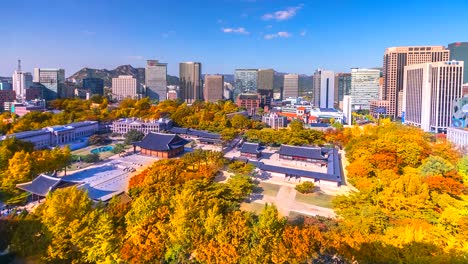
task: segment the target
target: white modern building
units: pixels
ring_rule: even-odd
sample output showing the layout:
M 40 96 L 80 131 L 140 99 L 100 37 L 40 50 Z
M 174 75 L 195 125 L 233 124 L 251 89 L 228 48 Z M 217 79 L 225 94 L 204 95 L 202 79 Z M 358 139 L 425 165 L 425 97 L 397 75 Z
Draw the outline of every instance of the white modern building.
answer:
M 138 96 L 137 81 L 133 76 L 127 75 L 122 75 L 117 78 L 112 78 L 112 92 L 113 96 L 119 100 L 126 98 L 137 98 Z
M 379 90 L 380 70 L 375 69 L 353 68 L 351 71 L 351 89 L 350 94 L 352 99 L 351 102 L 353 110 L 370 110 L 370 101 L 379 99 Z
M 23 100 L 26 96 L 26 89 L 30 88 L 32 86 L 33 82 L 33 78 L 32 74 L 28 72 L 24 72 L 17 70 L 13 72 L 12 81 L 12 85 L 18 99 Z
M 112 133 L 123 135 L 127 133 L 131 130 L 136 130 L 142 132 L 146 135 L 150 133 L 150 132 L 154 132 L 158 133 L 164 130 L 170 129 L 172 126 L 172 121 L 169 119 L 165 119 L 161 118 L 158 120 L 151 120 L 145 121 L 140 119 L 132 118 L 123 118 L 125 119 L 120 119 L 113 122 L 111 128 Z
M 288 74 L 284 76 L 283 94 L 283 98 L 287 98 L 291 97 L 294 98 L 298 97 L 299 91 L 299 75 L 295 74 Z
M 352 125 L 352 107 L 351 103 L 352 99 L 350 95 L 344 95 L 343 98 L 343 108 L 344 120 L 348 125 Z
M 277 130 L 278 129 L 286 128 L 287 126 L 287 119 L 285 116 L 281 116 L 274 112 L 270 112 L 272 113 L 262 116 L 262 122 L 269 126 L 270 127 Z
M 335 75 L 333 71 L 328 71 L 319 69 L 315 71 L 313 78 L 314 90 L 314 106 L 321 108 L 334 108 L 334 87 Z
M 40 149 L 50 147 L 65 145 L 90 136 L 98 132 L 99 128 L 99 125 L 97 121 L 84 121 L 82 122 L 77 122 L 62 126 L 57 126 L 47 127 L 42 129 L 30 131 L 21 132 L 7 135 L 0 137 L 0 140 L 3 140 L 7 138 L 14 137 L 20 140 L 26 141 L 30 142 L 34 144 L 36 149 Z
M 441 62 L 424 63 L 406 66 L 404 71 L 402 118 L 405 124 L 417 126 L 425 131 L 439 133 L 446 132 L 451 123 L 451 119 L 453 112 L 453 102 L 458 98 L 462 97 L 462 85 L 464 65 L 464 61 L 447 61 Z
M 468 128 L 458 128 L 450 127 L 448 128 L 447 129 L 447 139 L 451 142 L 460 150 L 465 154 L 468 154 Z
M 155 99 L 159 101 L 163 101 L 167 99 L 167 63 L 161 63 L 156 60 L 148 60 L 146 65 L 145 74 L 145 79 L 146 95 L 151 99 Z

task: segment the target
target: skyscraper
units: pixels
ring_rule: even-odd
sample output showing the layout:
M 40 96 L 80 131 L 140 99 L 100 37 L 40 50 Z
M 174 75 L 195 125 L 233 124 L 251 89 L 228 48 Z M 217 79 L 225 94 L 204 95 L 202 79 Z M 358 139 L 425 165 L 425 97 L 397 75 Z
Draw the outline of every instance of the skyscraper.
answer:
M 201 63 L 197 62 L 184 62 L 179 64 L 180 91 L 180 98 L 186 102 L 190 104 L 198 100 L 203 100 L 203 96 L 201 74 Z
M 204 90 L 204 94 L 205 102 L 216 102 L 223 99 L 224 77 L 223 75 L 206 75 L 204 85 L 205 85 Z
M 284 77 L 283 99 L 285 99 L 289 97 L 297 98 L 298 97 L 299 89 L 299 76 L 296 74 L 286 74 Z
M 236 69 L 235 72 L 234 94 L 234 98 L 237 98 L 238 95 L 242 93 L 257 93 L 258 87 L 257 88 L 258 70 L 256 69 Z
M 117 78 L 112 78 L 112 92 L 113 96 L 119 100 L 121 100 L 125 98 L 138 98 L 137 79 L 130 75 L 122 75 Z
M 410 65 L 431 62 L 445 61 L 449 60 L 449 51 L 442 46 L 413 46 L 409 47 L 391 47 L 386 49 L 383 59 L 383 72 L 384 82 L 382 92 L 383 94 L 378 96 L 383 99 L 379 102 L 376 100 L 371 102 L 371 114 L 377 117 L 376 109 L 381 108 L 379 109 L 385 108 L 386 114 L 395 118 L 397 117 L 401 117 L 402 102 L 399 102 L 399 97 L 402 97 L 403 91 L 403 83 L 404 67 Z
M 334 84 L 335 77 L 333 71 L 328 71 L 320 69 L 317 69 L 314 74 L 314 95 L 313 93 L 314 101 L 314 106 L 321 108 L 334 108 L 334 89 L 335 85 Z
M 351 74 L 349 73 L 336 73 L 335 76 L 335 89 L 334 93 L 335 99 L 335 108 L 339 107 L 341 102 L 343 101 L 344 95 L 350 95 L 351 87 Z
M 455 42 L 457 43 L 452 43 L 448 45 L 448 48 L 450 52 L 450 60 L 463 61 L 465 62 L 463 63 L 468 63 L 468 42 Z M 468 83 L 468 67 L 464 67 L 464 76 L 463 83 Z
M 159 63 L 158 60 L 147 60 L 146 68 L 145 73 L 145 77 L 146 95 L 151 99 L 155 99 L 161 101 L 167 100 L 167 63 Z
M 403 88 L 403 117 L 404 123 L 420 127 L 425 131 L 438 133 L 445 132 L 450 125 L 453 112 L 453 102 L 462 96 L 462 86 L 464 61 L 447 61 L 445 62 L 434 62 L 430 63 L 416 64 L 405 67 Z
M 379 87 L 380 74 L 380 70 L 374 69 L 369 69 L 353 68 L 351 72 L 351 89 L 350 93 L 351 97 L 351 104 L 353 110 L 370 110 L 370 101 L 378 99 Z
M 65 69 L 52 69 L 34 68 L 34 82 L 40 83 L 44 88 L 43 94 L 45 100 L 53 100 L 58 98 L 62 95 L 65 84 Z
M 104 80 L 99 78 L 86 78 L 84 79 L 83 80 L 83 89 L 89 90 L 90 92 L 90 94 L 96 94 L 103 95 L 104 93 Z
M 273 90 L 274 74 L 274 70 L 272 69 L 259 69 L 258 72 L 258 76 L 257 89 L 260 90 Z

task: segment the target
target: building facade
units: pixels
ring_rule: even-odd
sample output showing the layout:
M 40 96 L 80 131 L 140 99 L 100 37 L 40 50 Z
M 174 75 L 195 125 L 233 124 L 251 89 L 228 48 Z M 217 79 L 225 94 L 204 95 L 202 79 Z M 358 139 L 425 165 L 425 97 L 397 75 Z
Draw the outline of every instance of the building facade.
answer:
M 65 69 L 52 69 L 34 68 L 34 76 L 33 81 L 41 84 L 44 88 L 43 93 L 44 99 L 48 101 L 49 100 L 54 100 L 58 98 L 62 95 L 63 91 L 65 88 Z
M 223 99 L 224 77 L 223 75 L 207 75 L 205 76 L 204 89 L 204 96 L 205 102 L 216 102 Z
M 111 128 L 112 133 L 123 135 L 127 134 L 131 130 L 136 130 L 141 132 L 146 135 L 150 133 L 150 132 L 154 132 L 158 133 L 162 131 L 170 129 L 172 126 L 172 121 L 168 119 L 150 120 L 146 121 L 138 119 L 132 118 L 124 118 L 115 121 L 112 123 Z
M 234 79 L 235 77 L 234 90 L 234 98 L 237 98 L 238 95 L 242 93 L 257 93 L 258 88 L 257 84 L 258 80 L 258 69 L 236 69 Z
M 258 72 L 258 76 L 257 89 L 260 90 L 273 90 L 274 76 L 274 70 L 272 69 L 259 69 Z
M 350 95 L 351 87 L 351 74 L 349 73 L 339 73 L 335 74 L 335 89 L 334 93 L 335 99 L 335 108 L 339 108 L 340 106 L 340 102 L 343 102 L 343 99 L 345 95 Z
M 238 107 L 246 109 L 249 115 L 254 115 L 260 107 L 261 101 L 261 96 L 257 94 L 240 94 L 237 98 L 237 99 L 236 103 Z
M 16 97 L 16 94 L 14 90 L 0 90 L 0 106 L 3 111 L 4 109 L 4 103 L 7 102 L 11 102 L 15 101 Z
M 351 92 L 350 90 L 352 109 L 357 110 L 370 110 L 370 101 L 378 99 L 379 86 L 380 74 L 380 70 L 372 69 L 366 69 L 354 68 L 351 72 Z
M 314 93 L 313 95 L 314 99 L 314 106 L 321 108 L 334 108 L 334 92 L 335 86 L 334 84 L 335 76 L 333 71 L 328 71 L 319 69 L 315 71 L 313 79 Z
M 159 101 L 163 101 L 167 99 L 167 63 L 161 63 L 156 60 L 147 60 L 145 72 L 145 78 L 146 94 L 150 99 L 154 99 Z
M 284 77 L 283 94 L 283 98 L 285 99 L 290 97 L 295 98 L 297 98 L 299 94 L 299 75 L 295 74 L 286 74 Z
M 184 139 L 177 135 L 172 134 L 149 133 L 139 142 L 134 142 L 134 147 L 139 146 L 143 155 L 158 157 L 166 159 L 176 157 L 184 152 L 184 146 L 191 141 Z
M 201 77 L 201 63 L 197 62 L 184 62 L 179 64 L 179 69 L 180 87 L 179 94 L 180 98 L 186 102 L 186 103 L 191 104 L 197 100 L 203 100 L 203 88 Z
M 26 141 L 33 143 L 36 149 L 40 149 L 49 147 L 53 147 L 61 145 L 65 145 L 83 137 L 88 137 L 98 132 L 99 126 L 97 121 L 85 121 L 81 122 L 77 122 L 62 126 L 57 126 L 47 127 L 42 129 L 11 134 L 0 137 L 0 141 L 10 137 L 14 137 L 21 140 Z
M 288 127 L 287 126 L 287 117 L 278 115 L 278 114 L 274 112 L 270 112 L 272 113 L 262 116 L 262 122 L 272 128 L 276 130 L 280 129 Z
M 450 52 L 450 60 L 463 61 L 463 62 L 468 64 L 468 42 L 456 42 L 448 45 L 448 48 Z M 464 75 L 463 84 L 468 83 L 468 67 L 465 67 L 464 71 Z
M 468 154 L 468 129 L 466 128 L 458 128 L 451 127 L 447 128 L 447 139 L 455 145 L 462 153 L 467 154 Z
M 19 99 L 23 99 L 26 95 L 26 90 L 30 88 L 33 84 L 33 78 L 32 74 L 28 72 L 24 72 L 17 70 L 18 71 L 14 71 L 12 78 L 12 83 L 13 89 L 16 93 L 16 94 Z
M 89 91 L 91 95 L 96 94 L 103 95 L 104 93 L 104 80 L 100 78 L 86 78 L 84 79 L 83 80 L 83 85 L 82 83 L 83 89 L 84 89 Z
M 403 120 L 405 124 L 417 126 L 427 132 L 441 133 L 445 132 L 450 125 L 453 113 L 453 103 L 456 99 L 461 97 L 464 65 L 463 61 L 448 61 L 444 62 L 440 62 L 417 64 L 405 67 L 403 97 Z
M 122 75 L 117 78 L 112 78 L 112 93 L 115 98 L 119 100 L 121 100 L 125 98 L 137 98 L 138 96 L 137 83 L 137 79 L 130 75 Z
M 409 65 L 425 63 L 431 62 L 448 61 L 450 52 L 442 46 L 412 46 L 410 47 L 391 47 L 386 49 L 383 59 L 383 76 L 384 80 L 382 94 L 380 95 L 381 101 L 387 101 L 386 103 L 380 102 L 377 100 L 371 102 L 371 109 L 377 109 L 377 105 L 383 106 L 384 105 L 388 106 L 385 110 L 386 114 L 394 118 L 401 117 L 402 113 L 397 110 L 402 109 L 401 105 L 402 103 L 399 99 L 399 92 L 403 91 L 404 67 Z M 371 112 L 372 115 L 377 116 L 377 112 Z

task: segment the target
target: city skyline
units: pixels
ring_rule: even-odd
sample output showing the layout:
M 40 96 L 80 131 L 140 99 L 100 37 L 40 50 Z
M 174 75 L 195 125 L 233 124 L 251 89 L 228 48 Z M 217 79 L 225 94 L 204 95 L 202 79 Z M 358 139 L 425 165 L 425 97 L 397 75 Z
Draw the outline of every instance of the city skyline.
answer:
M 387 47 L 419 45 L 447 45 L 454 42 L 466 41 L 464 34 L 468 22 L 463 20 L 463 7 L 468 7 L 468 3 L 460 1 L 435 5 L 420 5 L 419 1 L 366 4 L 366 1 L 352 2 L 316 3 L 312 4 L 299 1 L 289 1 L 285 3 L 273 3 L 266 1 L 207 1 L 195 4 L 189 1 L 176 4 L 164 1 L 153 3 L 146 1 L 136 5 L 130 1 L 115 1 L 112 6 L 104 2 L 80 1 L 61 2 L 53 0 L 45 7 L 34 1 L 7 1 L 3 6 L 4 16 L 0 31 L 4 33 L 4 40 L 0 45 L 3 54 L 0 69 L 0 76 L 11 76 L 16 67 L 17 60 L 22 59 L 23 71 L 32 72 L 34 68 L 64 68 L 68 76 L 84 67 L 112 69 L 120 65 L 128 64 L 143 68 L 147 59 L 155 58 L 168 63 L 168 74 L 177 76 L 179 62 L 187 61 L 200 61 L 205 65 L 203 73 L 233 73 L 236 68 L 272 68 L 280 72 L 294 72 L 311 76 L 316 68 L 324 68 L 339 72 L 349 72 L 352 67 L 381 67 L 382 54 Z M 48 11 L 56 14 L 48 19 L 39 19 L 46 7 Z M 29 16 L 16 16 L 17 12 L 27 12 Z M 429 13 L 433 14 L 431 19 L 420 19 Z M 384 20 L 385 15 L 398 19 Z M 183 20 L 177 19 L 180 15 L 185 16 Z M 154 20 L 156 11 L 159 16 Z

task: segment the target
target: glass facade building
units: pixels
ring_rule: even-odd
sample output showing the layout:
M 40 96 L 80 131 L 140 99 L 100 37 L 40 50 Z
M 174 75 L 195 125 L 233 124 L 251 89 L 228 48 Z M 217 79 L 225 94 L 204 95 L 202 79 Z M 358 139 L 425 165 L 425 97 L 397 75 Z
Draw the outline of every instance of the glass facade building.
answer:
M 145 77 L 146 95 L 151 99 L 155 99 L 159 101 L 163 101 L 167 99 L 167 63 L 159 63 L 158 60 L 148 60 L 146 66 L 145 73 Z
M 354 68 L 351 72 L 351 89 L 350 93 L 351 97 L 351 106 L 353 110 L 370 110 L 370 101 L 378 99 L 379 88 L 380 74 L 380 70 L 374 69 L 364 69 Z
M 351 74 L 349 73 L 337 73 L 335 76 L 335 104 L 338 105 L 340 104 L 338 103 L 343 101 L 344 95 L 350 95 L 351 89 Z
M 468 42 L 457 42 L 448 45 L 448 49 L 450 50 L 450 60 L 463 61 L 464 61 L 465 64 L 468 63 Z M 468 83 L 468 67 L 465 66 L 464 71 L 463 83 Z
M 180 98 L 189 104 L 191 104 L 198 100 L 203 100 L 203 87 L 201 77 L 201 63 L 197 62 L 184 62 L 179 64 L 180 89 Z
M 54 100 L 60 97 L 64 88 L 65 84 L 65 69 L 50 69 L 34 68 L 34 82 L 37 82 L 43 85 L 44 89 L 43 94 L 45 100 Z
M 89 90 L 91 94 L 96 94 L 103 95 L 104 93 L 104 80 L 99 78 L 87 78 L 83 79 L 83 89 Z
M 257 84 L 258 76 L 258 70 L 256 69 L 237 69 L 236 68 L 235 73 L 234 97 L 236 99 L 238 95 L 242 93 L 257 93 L 258 88 Z

